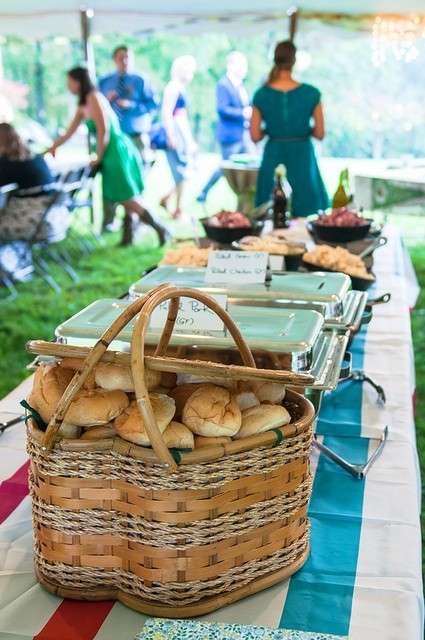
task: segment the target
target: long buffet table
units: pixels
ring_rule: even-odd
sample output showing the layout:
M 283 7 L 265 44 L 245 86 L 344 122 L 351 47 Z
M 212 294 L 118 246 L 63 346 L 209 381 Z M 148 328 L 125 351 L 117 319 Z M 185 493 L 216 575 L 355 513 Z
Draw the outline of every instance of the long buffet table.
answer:
M 201 623 L 213 623 L 212 628 L 186 623 L 171 631 L 169 622 L 153 621 L 114 602 L 76 602 L 59 598 L 44 591 L 36 582 L 32 566 L 31 508 L 27 485 L 28 462 L 25 447 L 25 431 L 22 425 L 13 426 L 0 437 L 0 619 L 0 640 L 131 640 L 139 633 L 141 638 L 160 640 L 164 638 L 278 638 L 286 640 L 318 640 L 348 638 L 352 640 L 418 640 L 423 637 L 423 598 L 421 572 L 420 483 L 412 402 L 415 386 L 409 311 L 418 292 L 408 258 L 395 231 L 388 228 L 389 244 L 376 253 L 375 271 L 377 275 L 376 295 L 390 290 L 393 299 L 387 304 L 375 307 L 372 322 L 357 335 L 351 346 L 354 368 L 363 370 L 385 389 L 387 400 L 385 407 L 380 406 L 373 388 L 354 381 L 342 383 L 337 390 L 325 397 L 317 424 L 318 439 L 352 462 L 363 463 L 376 446 L 386 424 L 389 428 L 389 438 L 382 453 L 363 481 L 355 479 L 322 455 L 312 454 L 314 484 L 309 513 L 312 525 L 311 555 L 303 569 L 287 581 L 203 618 Z M 0 411 L 20 412 L 19 402 L 27 393 L 31 380 L 27 380 L 0 402 Z M 235 624 L 263 627 L 268 629 L 238 628 Z

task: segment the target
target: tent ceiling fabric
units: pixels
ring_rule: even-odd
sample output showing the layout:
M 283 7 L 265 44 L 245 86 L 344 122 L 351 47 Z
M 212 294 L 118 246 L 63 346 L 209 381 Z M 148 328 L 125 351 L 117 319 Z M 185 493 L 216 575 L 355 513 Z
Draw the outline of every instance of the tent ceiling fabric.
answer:
M 233 4 L 226 0 L 158 0 L 155 4 L 148 0 L 87 0 L 86 5 L 94 10 L 93 29 L 95 33 L 102 33 L 122 31 L 135 33 L 159 29 L 190 33 L 209 30 L 214 31 L 219 27 L 220 31 L 229 30 L 244 23 L 251 26 L 257 24 L 259 29 L 275 20 L 283 18 L 287 9 L 296 4 L 301 11 L 316 13 L 334 13 L 351 15 L 384 13 L 405 14 L 414 13 L 425 14 L 425 0 L 345 0 L 301 0 L 297 3 L 290 0 L 233 0 Z M 49 35 L 78 36 L 80 32 L 79 11 L 82 4 L 81 0 L 8 0 L 0 0 L 0 33 L 34 37 L 43 37 Z

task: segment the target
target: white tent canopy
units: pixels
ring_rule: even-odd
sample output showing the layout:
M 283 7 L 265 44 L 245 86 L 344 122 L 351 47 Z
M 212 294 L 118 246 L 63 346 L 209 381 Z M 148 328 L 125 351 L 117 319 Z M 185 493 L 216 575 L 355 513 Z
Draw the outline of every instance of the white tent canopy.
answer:
M 175 30 L 181 33 L 190 33 L 196 31 L 232 30 L 232 25 L 242 26 L 245 22 L 247 29 L 256 24 L 260 28 L 284 18 L 288 9 L 295 4 L 301 11 L 328 14 L 371 15 L 379 13 L 406 14 L 425 14 L 425 0 L 301 0 L 297 3 L 290 0 L 200 0 L 159 0 L 155 3 L 150 0 L 86 0 L 86 7 L 94 10 L 93 33 L 106 33 L 123 31 L 131 33 L 141 33 L 151 30 Z M 65 35 L 76 38 L 80 33 L 80 20 L 81 0 L 0 0 L 0 34 L 11 34 L 38 38 L 50 35 Z

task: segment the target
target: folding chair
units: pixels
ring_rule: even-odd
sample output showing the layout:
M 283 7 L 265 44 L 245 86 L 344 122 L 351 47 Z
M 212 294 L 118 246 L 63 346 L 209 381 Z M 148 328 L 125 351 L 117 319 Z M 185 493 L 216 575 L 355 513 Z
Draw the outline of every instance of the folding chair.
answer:
M 11 183 L 6 185 L 0 186 L 0 210 L 4 209 L 6 207 L 9 197 L 18 189 L 18 185 L 15 183 Z
M 68 205 L 69 199 L 67 190 L 63 184 L 61 188 L 54 193 L 41 218 L 32 236 L 28 241 L 33 251 L 33 255 L 34 267 L 39 274 L 55 291 L 60 292 L 61 288 L 59 284 L 52 275 L 49 265 L 43 254 L 44 253 L 49 257 L 75 282 L 79 281 L 79 276 L 73 268 L 71 264 L 72 260 L 65 248 L 59 245 L 67 238 L 71 223 L 70 220 L 70 213 Z M 57 210 L 58 214 L 61 214 L 61 209 L 69 214 L 62 225 L 59 219 L 53 222 L 48 218 Z
M 90 240 L 86 237 L 79 236 L 77 237 L 75 233 L 73 237 L 78 244 L 81 250 L 85 252 L 94 250 L 94 246 L 102 244 L 93 229 L 94 220 L 92 195 L 93 177 L 92 169 L 89 165 L 77 168 L 68 171 L 64 176 L 62 182 L 62 188 L 68 193 L 69 199 L 67 206 L 71 212 L 75 212 L 80 209 L 85 208 L 89 208 L 90 214 L 90 227 L 86 230 L 90 236 Z
M 18 292 L 10 275 L 5 269 L 0 266 L 0 284 L 4 287 L 9 291 L 9 295 L 5 298 L 2 299 L 2 301 L 7 300 L 17 297 Z M 17 190 L 18 186 L 16 183 L 11 183 L 1 186 L 0 187 L 0 216 L 2 210 L 6 207 L 9 197 Z
M 50 258 L 74 281 L 78 281 L 79 277 L 72 266 L 70 256 L 60 244 L 67 237 L 70 226 L 70 213 L 68 207 L 68 194 L 64 187 L 59 188 L 52 192 L 35 228 L 26 240 L 11 241 L 0 247 L 3 251 L 9 249 L 14 251 L 14 260 L 10 260 L 10 270 L 6 271 L 4 269 L 0 271 L 0 279 L 9 290 L 12 297 L 16 295 L 17 291 L 14 284 L 17 280 L 21 281 L 30 278 L 34 271 L 56 292 L 61 292 L 61 287 L 52 274 L 51 269 L 46 257 Z M 56 220 L 51 217 L 58 213 Z M 18 278 L 17 273 L 25 275 Z M 41 196 L 46 194 L 40 193 Z

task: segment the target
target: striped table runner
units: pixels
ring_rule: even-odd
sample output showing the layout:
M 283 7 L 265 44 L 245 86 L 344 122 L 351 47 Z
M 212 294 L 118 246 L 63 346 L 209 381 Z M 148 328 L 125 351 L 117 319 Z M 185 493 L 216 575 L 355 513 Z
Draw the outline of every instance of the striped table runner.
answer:
M 375 391 L 358 383 L 347 383 L 325 398 L 316 429 L 326 444 L 353 462 L 365 462 L 385 424 L 390 426 L 390 438 L 382 455 L 364 482 L 355 480 L 321 456 L 313 455 L 314 486 L 310 509 L 312 525 L 312 553 L 306 565 L 290 580 L 208 616 L 203 621 L 211 623 L 248 625 L 291 631 L 294 637 L 321 638 L 327 635 L 347 637 L 351 640 L 418 640 L 423 637 L 423 608 L 421 575 L 420 496 L 418 468 L 412 407 L 414 384 L 409 316 L 409 290 L 399 256 L 405 259 L 396 236 L 392 233 L 391 242 L 376 255 L 379 293 L 390 290 L 394 297 L 388 305 L 375 308 L 373 322 L 357 336 L 352 345 L 354 367 L 363 369 L 385 389 L 388 400 L 386 410 L 377 406 Z M 92 603 L 63 600 L 47 593 L 36 584 L 32 569 L 31 512 L 27 484 L 28 463 L 25 452 L 24 430 L 17 425 L 0 437 L 0 640 L 130 640 L 143 631 L 145 617 L 116 603 L 108 602 Z M 0 403 L 0 410 L 19 412 L 18 403 L 28 390 L 28 380 Z

